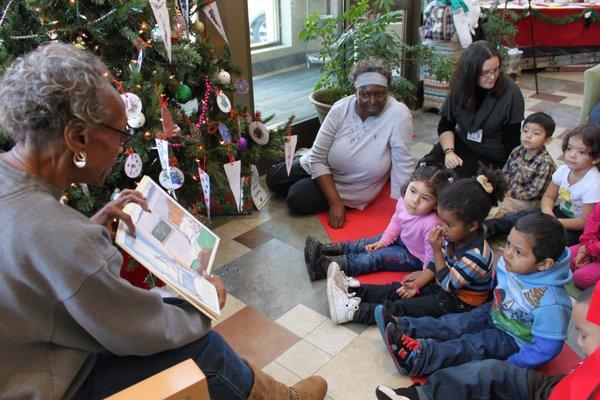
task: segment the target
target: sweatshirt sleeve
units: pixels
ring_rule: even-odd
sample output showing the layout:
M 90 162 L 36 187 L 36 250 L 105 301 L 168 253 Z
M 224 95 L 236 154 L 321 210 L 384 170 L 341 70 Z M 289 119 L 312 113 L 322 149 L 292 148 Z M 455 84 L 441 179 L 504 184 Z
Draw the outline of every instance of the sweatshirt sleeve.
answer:
M 534 336 L 532 343 L 524 346 L 519 351 L 508 358 L 507 361 L 516 366 L 530 369 L 546 363 L 559 354 L 563 346 L 564 342 L 563 340 L 552 340 Z
M 341 114 L 342 114 L 341 109 L 345 106 L 338 103 L 333 105 L 333 106 L 323 122 L 318 132 L 312 147 L 309 160 L 312 180 L 324 175 L 331 174 L 331 170 L 328 160 L 329 152 L 340 127 L 343 122 Z
M 391 218 L 389 223 L 380 240 L 383 243 L 387 246 L 389 246 L 397 239 L 400 234 L 401 230 L 401 225 L 398 217 L 400 212 L 404 212 L 403 199 L 399 198 L 397 203 L 395 211 Z
M 588 217 L 584 229 L 583 233 L 580 238 L 580 243 L 586 246 L 586 253 L 595 258 L 600 258 L 600 241 L 599 236 L 600 230 L 600 203 L 595 206 L 593 211 Z
M 403 106 L 404 110 L 397 127 L 390 140 L 390 144 L 392 164 L 391 169 L 391 197 L 395 199 L 399 199 L 401 194 L 401 188 L 408 180 L 413 169 L 414 160 L 410 152 L 411 143 L 414 137 L 414 133 L 412 117 L 406 106 Z
M 109 271 L 116 266 L 107 264 L 118 262 L 120 257 L 108 260 L 106 267 L 87 277 L 78 290 L 62 302 L 67 312 L 96 340 L 110 352 L 120 356 L 144 356 L 183 346 L 205 335 L 211 328 L 210 320 L 190 305 L 185 307 L 164 303 L 159 294 L 135 287 Z

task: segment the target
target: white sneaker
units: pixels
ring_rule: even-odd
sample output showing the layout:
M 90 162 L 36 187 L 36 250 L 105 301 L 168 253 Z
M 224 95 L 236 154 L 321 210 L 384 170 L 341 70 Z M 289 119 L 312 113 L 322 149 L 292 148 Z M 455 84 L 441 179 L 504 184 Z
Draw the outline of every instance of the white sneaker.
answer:
M 341 289 L 347 293 L 349 288 L 357 288 L 361 286 L 360 282 L 356 279 L 351 277 L 346 276 L 339 266 L 336 262 L 333 262 L 329 265 L 327 273 L 327 277 L 335 279 L 337 286 Z
M 341 288 L 336 283 L 334 278 L 328 278 L 327 283 L 327 294 L 331 319 L 336 324 L 341 324 L 353 321 L 354 314 L 358 309 L 361 299 L 353 296 L 351 297 Z

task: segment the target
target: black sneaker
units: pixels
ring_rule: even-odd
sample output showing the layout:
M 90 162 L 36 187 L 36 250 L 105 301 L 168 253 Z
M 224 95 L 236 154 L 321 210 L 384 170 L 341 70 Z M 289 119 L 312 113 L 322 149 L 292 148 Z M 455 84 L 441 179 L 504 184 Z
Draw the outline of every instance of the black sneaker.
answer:
M 309 234 L 306 238 L 305 244 L 304 253 L 305 262 L 308 264 L 313 262 L 322 255 L 322 250 L 323 246 L 317 238 Z
M 409 375 L 409 374 L 413 367 L 412 358 L 413 355 L 420 350 L 421 345 L 419 341 L 405 334 L 393 323 L 389 323 L 386 328 L 385 342 L 388 350 L 398 371 L 404 375 Z
M 401 388 L 393 389 L 387 386 L 383 385 L 377 387 L 376 392 L 376 396 L 378 400 L 419 400 L 418 392 L 417 392 L 416 388 L 420 384 L 415 384 L 405 388 Z

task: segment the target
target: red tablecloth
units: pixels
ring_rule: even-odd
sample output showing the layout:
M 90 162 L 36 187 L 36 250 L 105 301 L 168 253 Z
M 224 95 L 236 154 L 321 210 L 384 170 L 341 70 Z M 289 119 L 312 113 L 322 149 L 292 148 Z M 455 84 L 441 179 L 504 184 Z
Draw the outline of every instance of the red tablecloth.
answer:
M 569 24 L 562 25 L 550 23 L 534 17 L 533 23 L 536 47 L 547 46 L 551 47 L 574 46 L 600 46 L 600 24 L 590 21 L 588 26 L 584 28 L 584 18 L 581 18 Z M 518 21 L 517 25 L 518 32 L 516 36 L 516 45 L 519 47 L 532 47 L 531 26 L 532 20 L 530 15 Z M 572 8 L 558 8 L 554 7 L 545 9 L 536 7 L 536 10 L 552 18 L 562 18 L 575 13 L 580 13 L 584 7 L 578 9 Z M 594 6 L 588 5 L 587 7 L 600 11 L 600 6 Z M 526 10 L 513 10 L 519 12 L 526 12 Z

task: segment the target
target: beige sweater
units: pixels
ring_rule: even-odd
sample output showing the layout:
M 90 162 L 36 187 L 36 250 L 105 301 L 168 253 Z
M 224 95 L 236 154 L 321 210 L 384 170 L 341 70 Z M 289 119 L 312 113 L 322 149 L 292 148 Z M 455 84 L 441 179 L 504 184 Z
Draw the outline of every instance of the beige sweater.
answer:
M 86 378 L 95 361 L 95 354 L 106 350 L 118 355 L 147 355 L 182 346 L 204 335 L 210 328 L 210 321 L 194 309 L 184 309 L 163 303 L 159 295 L 133 286 L 118 276 L 123 257 L 111 243 L 107 230 L 58 201 L 60 193 L 40 179 L 15 170 L 0 160 L 0 289 L 0 399 L 54 399 L 69 398 Z

